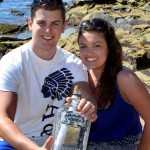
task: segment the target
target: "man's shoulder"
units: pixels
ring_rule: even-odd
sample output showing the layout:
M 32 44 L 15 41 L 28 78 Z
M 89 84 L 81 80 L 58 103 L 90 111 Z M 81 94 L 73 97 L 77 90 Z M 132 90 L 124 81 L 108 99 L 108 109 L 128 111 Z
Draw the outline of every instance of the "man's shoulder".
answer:
M 6 62 L 4 61 L 11 62 L 15 62 L 13 63 L 17 62 L 21 62 L 22 61 L 23 53 L 25 53 L 25 50 L 26 52 L 28 48 L 26 47 L 28 47 L 28 43 L 26 43 L 12 50 L 6 54 L 1 58 L 1 61 Z
M 64 56 L 62 57 L 69 60 L 76 60 L 74 59 L 79 60 L 81 59 L 73 53 L 66 50 L 60 47 L 57 47 L 59 52 L 60 53 Z
M 12 53 L 22 53 L 28 50 L 30 47 L 29 43 L 26 43 L 18 47 L 13 50 L 12 49 Z

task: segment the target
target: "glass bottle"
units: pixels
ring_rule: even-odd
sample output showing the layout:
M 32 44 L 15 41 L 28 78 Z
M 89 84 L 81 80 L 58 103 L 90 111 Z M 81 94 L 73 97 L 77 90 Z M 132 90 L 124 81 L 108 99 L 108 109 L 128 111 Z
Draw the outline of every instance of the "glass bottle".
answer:
M 59 108 L 57 112 L 55 117 L 53 133 L 54 137 L 54 141 L 53 150 L 86 150 L 88 140 L 89 132 L 91 124 L 90 120 L 88 118 L 81 115 L 80 114 L 77 110 L 77 106 L 79 101 L 81 98 L 81 91 L 80 86 L 76 85 L 73 92 L 72 97 L 73 100 L 72 101 L 70 105 L 64 105 L 64 106 Z

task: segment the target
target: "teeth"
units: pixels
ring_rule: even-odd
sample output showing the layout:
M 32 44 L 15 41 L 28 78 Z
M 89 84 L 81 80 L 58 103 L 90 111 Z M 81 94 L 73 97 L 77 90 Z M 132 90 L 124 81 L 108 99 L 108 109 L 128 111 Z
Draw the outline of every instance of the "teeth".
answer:
M 42 37 L 47 40 L 50 40 L 54 37 L 50 36 L 52 37 L 44 36 Z
M 88 61 L 93 61 L 97 60 L 97 58 L 87 58 Z

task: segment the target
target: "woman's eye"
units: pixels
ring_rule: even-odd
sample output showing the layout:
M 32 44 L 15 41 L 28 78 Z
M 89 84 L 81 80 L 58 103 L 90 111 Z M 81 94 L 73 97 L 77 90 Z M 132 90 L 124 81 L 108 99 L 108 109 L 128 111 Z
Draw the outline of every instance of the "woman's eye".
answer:
M 86 46 L 83 46 L 83 45 L 79 47 L 82 49 L 86 48 Z
M 100 47 L 100 45 L 94 45 L 94 48 Z

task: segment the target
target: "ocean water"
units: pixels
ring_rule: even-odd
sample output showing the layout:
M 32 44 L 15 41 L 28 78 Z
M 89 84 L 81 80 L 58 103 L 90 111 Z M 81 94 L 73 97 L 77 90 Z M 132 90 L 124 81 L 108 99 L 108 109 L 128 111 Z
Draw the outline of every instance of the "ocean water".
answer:
M 23 25 L 25 24 L 27 20 L 30 15 L 30 8 L 32 1 L 33 0 L 3 0 L 3 2 L 0 2 L 0 24 L 10 24 L 19 25 Z M 31 37 L 31 33 L 30 31 L 26 31 L 18 34 L 11 35 L 14 37 L 20 39 L 25 39 Z M 71 34 L 77 31 L 76 30 L 75 28 L 66 28 L 65 32 L 61 35 L 64 36 L 66 36 Z M 15 14 L 11 13 L 12 10 L 19 11 L 23 13 L 24 13 L 24 15 L 18 16 Z M 62 0 L 68 4 L 68 5 L 72 3 L 72 0 Z
M 32 2 L 32 0 L 3 0 L 3 2 L 0 2 L 0 24 L 4 24 L 2 23 L 9 24 L 14 24 L 19 25 L 24 24 L 30 15 L 30 6 Z M 11 13 L 11 10 L 20 11 L 23 13 L 25 14 L 21 16 L 16 16 L 15 14 Z M 71 0 L 63 0 L 63 1 L 68 3 L 69 5 L 71 2 Z

